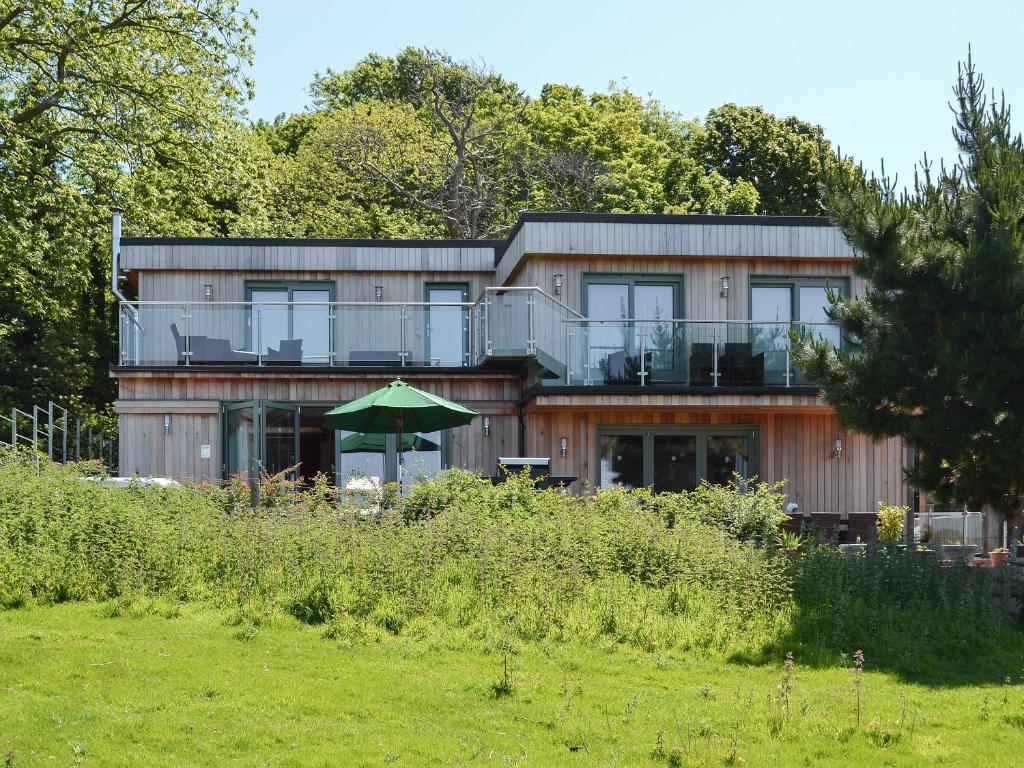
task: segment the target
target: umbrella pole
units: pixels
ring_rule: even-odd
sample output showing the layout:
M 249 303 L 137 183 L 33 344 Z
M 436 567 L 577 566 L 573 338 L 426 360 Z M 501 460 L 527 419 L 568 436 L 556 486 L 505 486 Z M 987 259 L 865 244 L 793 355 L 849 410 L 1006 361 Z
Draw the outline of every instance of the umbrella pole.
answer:
M 396 446 L 397 452 L 397 468 L 399 487 L 399 499 L 401 502 L 403 487 L 403 473 L 404 455 L 402 449 L 403 427 L 403 416 L 399 414 L 396 418 L 397 428 L 397 442 Z

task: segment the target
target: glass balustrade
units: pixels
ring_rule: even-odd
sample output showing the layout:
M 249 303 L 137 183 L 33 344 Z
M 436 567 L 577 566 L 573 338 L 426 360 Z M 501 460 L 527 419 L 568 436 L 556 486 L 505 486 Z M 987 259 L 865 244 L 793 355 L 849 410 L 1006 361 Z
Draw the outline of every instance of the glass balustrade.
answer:
M 146 302 L 122 304 L 119 326 L 121 365 L 220 365 L 384 367 L 468 367 L 496 362 L 512 365 L 529 362 L 548 385 L 635 385 L 680 384 L 698 387 L 796 386 L 807 383 L 790 355 L 793 330 L 840 345 L 839 329 L 831 323 L 753 322 L 644 319 L 586 319 L 537 288 L 488 288 L 477 303 L 383 303 L 304 302 L 174 303 Z

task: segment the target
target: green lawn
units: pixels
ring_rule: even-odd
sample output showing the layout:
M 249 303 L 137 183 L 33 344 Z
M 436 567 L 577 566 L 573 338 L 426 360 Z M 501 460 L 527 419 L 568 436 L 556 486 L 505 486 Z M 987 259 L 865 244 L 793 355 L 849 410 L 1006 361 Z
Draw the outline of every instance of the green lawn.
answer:
M 325 638 L 323 629 L 278 616 L 257 628 L 232 621 L 231 613 L 192 605 L 117 611 L 112 604 L 80 603 L 0 612 L 0 754 L 11 766 L 92 765 L 100 766 L 617 765 L 1008 765 L 1024 756 L 1024 689 L 1020 659 L 1006 664 L 1012 684 L 939 686 L 912 684 L 869 668 L 863 680 L 861 728 L 854 727 L 855 702 L 849 670 L 795 668 L 788 722 L 778 696 L 782 665 L 749 667 L 719 659 L 651 655 L 614 646 L 521 645 L 512 657 L 513 683 L 509 696 L 494 691 L 502 677 L 503 653 L 462 636 L 434 634 L 429 626 L 407 627 L 402 637 L 386 635 L 354 640 Z

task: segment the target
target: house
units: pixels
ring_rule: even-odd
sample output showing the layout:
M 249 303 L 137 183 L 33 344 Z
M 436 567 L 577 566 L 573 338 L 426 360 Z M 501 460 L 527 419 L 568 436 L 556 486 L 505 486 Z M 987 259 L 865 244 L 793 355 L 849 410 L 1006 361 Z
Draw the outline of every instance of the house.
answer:
M 495 474 L 501 456 L 548 457 L 552 475 L 572 478 L 575 491 L 618 483 L 673 491 L 740 475 L 788 481 L 789 500 L 803 512 L 845 520 L 864 512 L 874 516 L 878 501 L 906 504 L 912 495 L 901 475 L 908 453 L 897 438 L 878 442 L 846 432 L 788 355 L 793 324 L 841 345 L 843 340 L 825 315 L 827 289 L 858 294 L 866 286 L 853 272 L 854 252 L 827 219 L 811 217 L 523 213 L 506 239 L 494 241 L 123 238 L 115 224 L 115 286 L 138 297 L 121 305 L 119 362 L 111 369 L 119 387 L 121 473 L 212 480 L 298 466 L 306 478 L 323 471 L 340 484 L 377 483 L 395 479 L 394 440 L 328 432 L 321 426 L 325 411 L 398 378 L 472 407 L 483 415 L 468 426 L 415 438 L 409 445 L 407 483 L 452 465 Z

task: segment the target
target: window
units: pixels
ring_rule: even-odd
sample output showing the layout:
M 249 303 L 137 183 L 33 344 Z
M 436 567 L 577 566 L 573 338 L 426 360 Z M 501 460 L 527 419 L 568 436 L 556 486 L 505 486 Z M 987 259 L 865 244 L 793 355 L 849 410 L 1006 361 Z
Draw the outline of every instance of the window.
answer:
M 247 285 L 247 301 L 251 303 L 248 320 L 251 348 L 258 351 L 269 363 L 295 364 L 306 363 L 327 364 L 331 362 L 331 303 L 334 297 L 334 283 L 312 283 L 254 284 Z
M 737 474 L 745 478 L 755 474 L 754 465 L 756 450 L 757 428 L 751 426 L 727 427 L 697 426 L 602 427 L 598 429 L 597 452 L 597 484 L 604 488 L 619 485 L 629 488 L 650 487 L 656 492 L 676 492 L 693 489 L 703 480 L 718 484 L 727 484 Z
M 682 318 L 682 279 L 675 276 L 634 276 L 584 275 L 584 315 L 596 321 L 585 325 L 586 343 L 585 367 L 600 374 L 590 374 L 586 378 L 603 378 L 608 383 L 630 381 L 636 378 L 640 369 L 656 378 L 659 372 L 665 377 L 678 370 L 680 358 L 679 329 L 670 320 Z M 642 348 L 645 359 L 639 360 Z
M 829 288 L 842 295 L 849 295 L 849 280 L 841 277 L 810 277 L 806 278 L 751 278 L 750 310 L 752 350 L 754 354 L 764 354 L 765 383 L 780 383 L 786 381 L 790 323 L 796 322 L 816 336 L 830 341 L 838 348 L 840 344 L 839 329 L 831 324 L 827 316 Z

